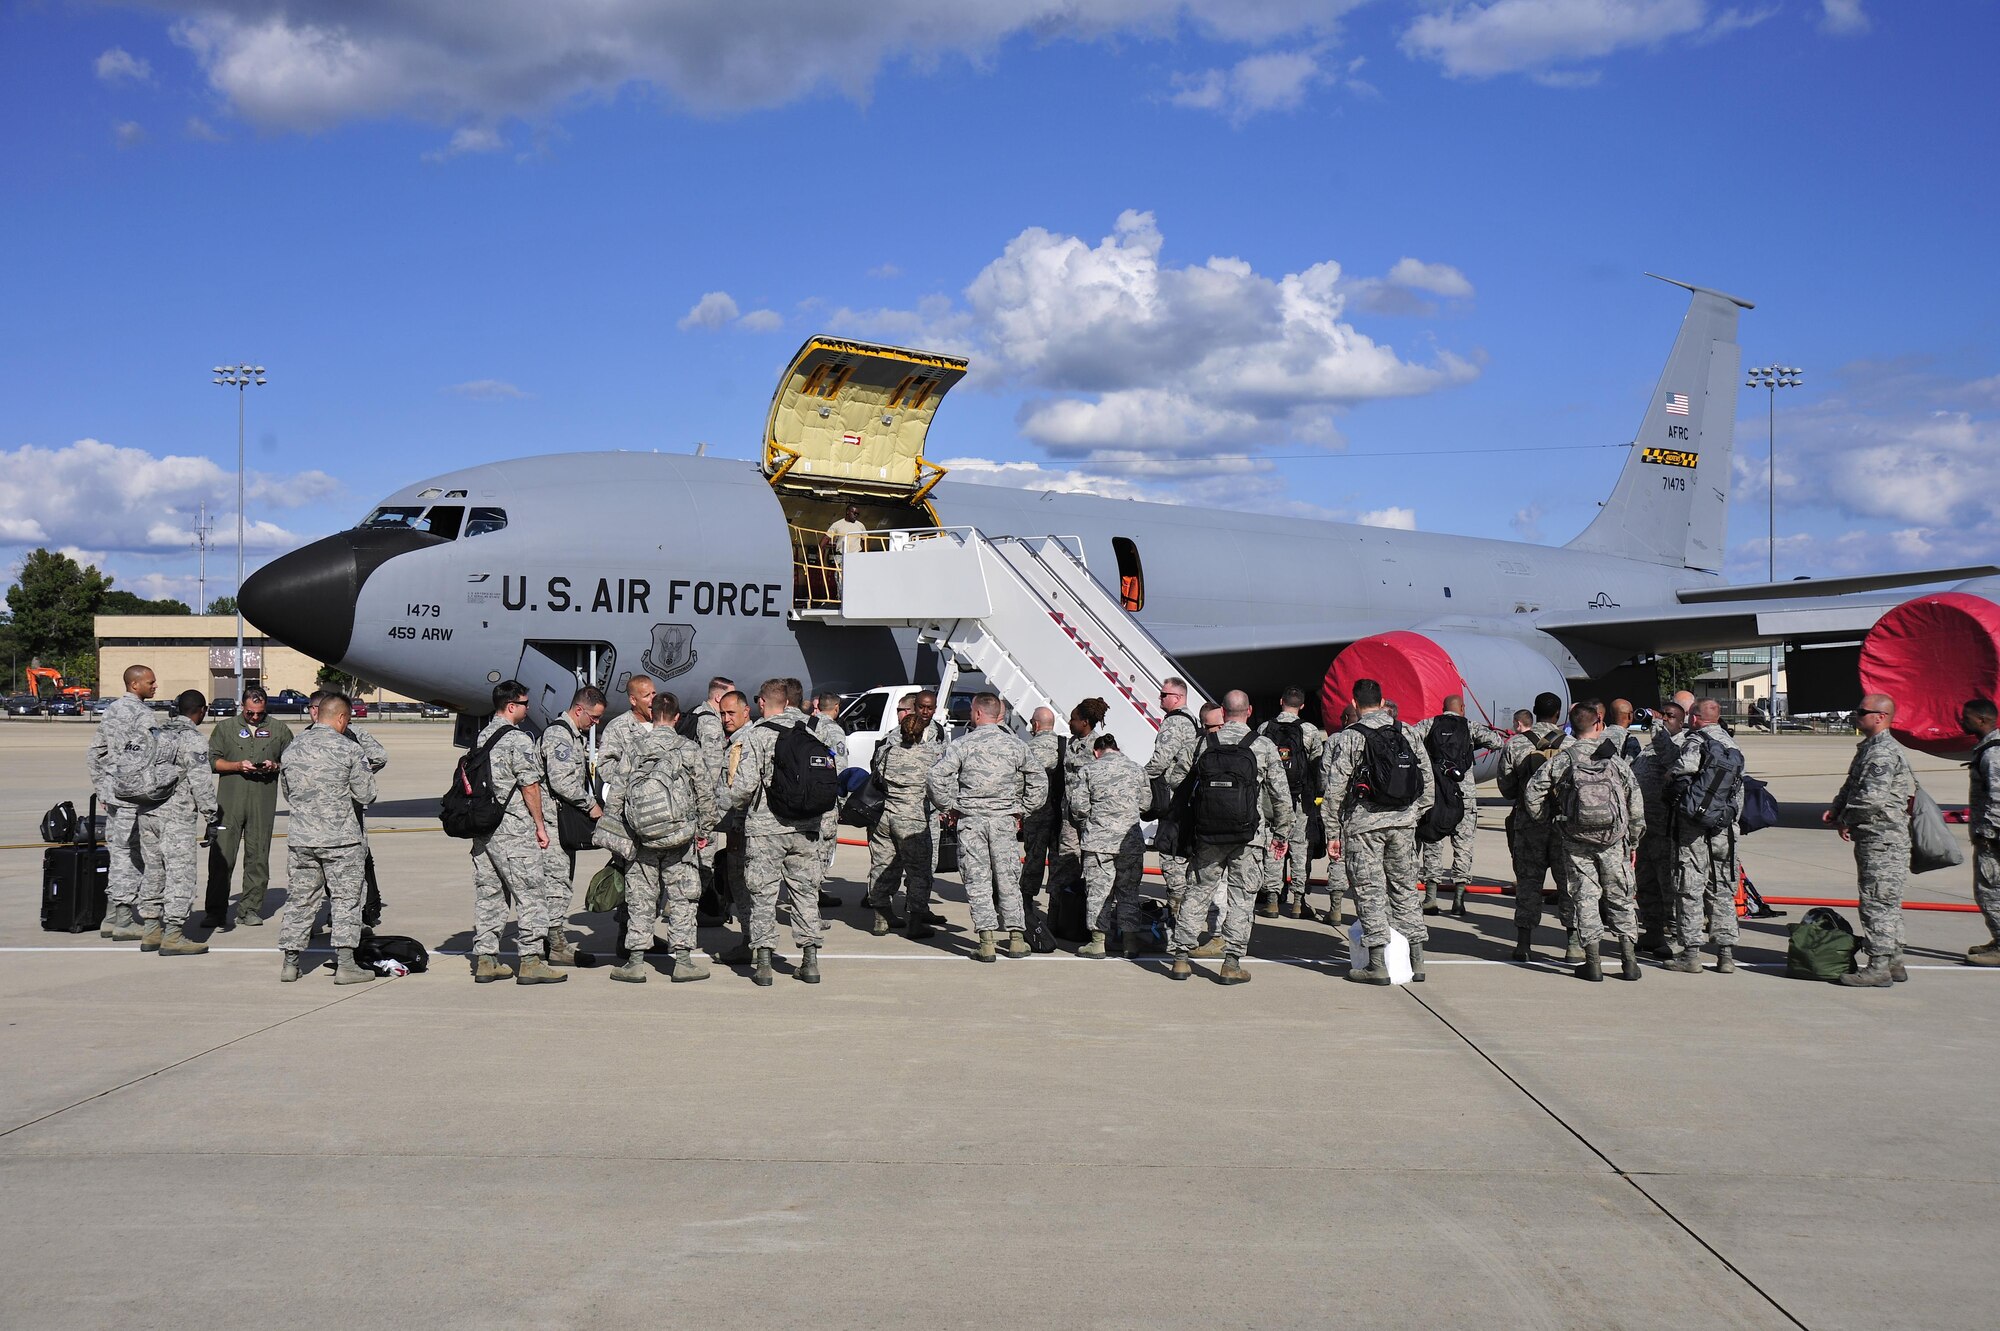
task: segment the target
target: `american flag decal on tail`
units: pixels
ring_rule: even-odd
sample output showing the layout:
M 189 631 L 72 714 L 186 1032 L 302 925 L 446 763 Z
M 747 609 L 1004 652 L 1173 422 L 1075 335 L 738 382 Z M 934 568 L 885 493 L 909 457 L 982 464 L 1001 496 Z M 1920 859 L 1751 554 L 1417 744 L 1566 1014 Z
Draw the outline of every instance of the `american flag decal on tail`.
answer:
M 1665 411 L 1669 414 L 1685 416 L 1690 414 L 1689 400 L 1688 395 L 1680 393 L 1669 393 L 1666 398 Z

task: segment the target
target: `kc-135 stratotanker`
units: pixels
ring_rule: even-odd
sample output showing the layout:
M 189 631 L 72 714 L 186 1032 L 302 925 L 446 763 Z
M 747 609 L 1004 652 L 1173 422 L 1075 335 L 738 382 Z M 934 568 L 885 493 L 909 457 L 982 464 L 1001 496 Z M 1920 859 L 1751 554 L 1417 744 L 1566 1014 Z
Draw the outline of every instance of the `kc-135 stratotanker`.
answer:
M 245 615 L 268 635 L 365 679 L 473 714 L 487 711 L 491 683 L 511 677 L 530 685 L 538 724 L 561 712 L 579 681 L 599 683 L 621 707 L 623 683 L 641 671 L 690 699 L 717 673 L 745 683 L 783 675 L 850 692 L 936 669 L 975 668 L 1018 708 L 1106 696 L 1127 752 L 1150 752 L 1160 675 L 1182 673 L 1206 693 L 1236 686 L 1267 697 L 1288 683 L 1320 679 L 1322 711 L 1336 718 L 1356 678 L 1374 677 L 1414 720 L 1456 692 L 1500 726 L 1542 690 L 1564 695 L 1657 653 L 1786 644 L 1795 685 L 1820 662 L 1845 662 L 1845 679 L 1898 698 L 1898 737 L 1942 752 L 1960 748 L 1958 704 L 2000 690 L 2000 569 L 1986 566 L 1730 586 L 1722 578 L 1744 299 L 1680 282 L 1691 302 L 1615 487 L 1585 531 L 1561 547 L 954 482 L 924 452 L 938 405 L 967 368 L 959 358 L 825 337 L 808 340 L 774 393 L 759 463 L 681 454 L 563 453 L 469 467 L 414 483 L 384 498 L 359 525 L 271 561 L 241 587 Z M 852 504 L 869 534 L 826 536 Z

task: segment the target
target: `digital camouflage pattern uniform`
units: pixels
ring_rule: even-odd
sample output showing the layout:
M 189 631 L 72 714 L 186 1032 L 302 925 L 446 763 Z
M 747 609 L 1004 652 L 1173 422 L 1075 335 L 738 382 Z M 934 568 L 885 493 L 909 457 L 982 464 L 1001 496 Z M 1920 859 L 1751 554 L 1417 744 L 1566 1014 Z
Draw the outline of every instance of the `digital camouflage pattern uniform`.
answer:
M 1050 863 L 1050 882 L 1058 886 L 1079 881 L 1082 873 L 1081 828 L 1070 819 L 1065 809 L 1060 818 L 1055 852 Z M 1083 736 L 1067 736 L 1062 741 L 1062 766 L 1065 792 L 1081 768 L 1092 762 L 1094 740 L 1104 732 L 1101 725 Z
M 1742 792 L 1740 786 L 1732 798 L 1729 826 L 1710 834 L 1684 818 L 1670 818 L 1677 855 L 1676 878 L 1677 915 L 1680 946 L 1694 950 L 1703 946 L 1705 915 L 1707 934 L 1718 947 L 1735 947 L 1739 934 L 1734 898 L 1738 881 L 1735 838 L 1735 821 L 1741 810 Z M 1689 778 L 1701 768 L 1709 742 L 1731 750 L 1738 748 L 1734 740 L 1718 724 L 1685 731 L 1677 771 L 1680 778 Z M 1674 787 L 1667 798 L 1677 803 L 1679 790 Z
M 871 909 L 888 911 L 899 885 L 906 891 L 908 916 L 914 924 L 929 909 L 933 887 L 932 871 L 931 810 L 928 801 L 928 773 L 944 754 L 943 744 L 924 740 L 905 747 L 900 735 L 877 742 L 872 772 L 885 791 L 883 815 L 869 831 L 870 870 L 865 904 Z
M 108 855 L 106 931 L 108 935 L 111 906 L 137 907 L 144 874 L 138 839 L 138 807 L 118 799 L 113 786 L 113 755 L 135 742 L 142 742 L 155 725 L 155 714 L 146 702 L 129 691 L 110 704 L 96 729 L 86 758 L 90 779 L 105 817 L 105 835 Z
M 594 841 L 626 862 L 626 920 L 623 944 L 630 954 L 639 955 L 654 943 L 655 927 L 664 907 L 670 947 L 675 953 L 692 952 L 697 946 L 697 910 L 702 890 L 696 841 L 712 836 L 718 819 L 716 793 L 699 745 L 665 725 L 629 733 L 621 750 L 621 781 L 608 788 Z M 668 780 L 683 783 L 684 806 L 693 810 L 695 839 L 678 847 L 655 847 L 639 845 L 625 819 L 625 798 L 635 776 L 645 771 L 651 763 L 666 769 Z
M 816 712 L 809 718 L 813 731 L 834 755 L 837 772 L 844 772 L 847 766 L 848 750 L 846 732 L 836 721 Z M 833 861 L 838 845 L 838 826 L 839 806 L 837 802 L 835 807 L 822 816 L 820 834 L 827 872 L 831 872 Z
M 218 922 L 228 913 L 230 881 L 240 852 L 243 862 L 242 888 L 237 910 L 243 915 L 260 914 L 269 884 L 269 859 L 277 805 L 279 773 L 253 774 L 231 771 L 216 774 L 221 815 L 210 849 L 205 912 Z M 244 717 L 219 720 L 210 731 L 209 742 L 210 761 L 253 762 L 280 760 L 294 737 L 288 724 L 268 715 L 256 725 Z
M 566 712 L 545 729 L 538 743 L 547 824 L 551 843 L 544 853 L 545 906 L 551 931 L 565 929 L 572 905 L 575 852 L 562 849 L 559 840 L 559 818 L 551 801 L 563 803 L 586 815 L 595 802 L 590 785 L 589 753 L 584 738 L 575 730 Z
M 1037 763 L 1043 768 L 1048 793 L 1040 805 L 1030 808 L 1024 816 L 1022 829 L 1025 855 L 1022 877 L 1022 896 L 1030 912 L 1047 876 L 1050 854 L 1063 813 L 1060 806 L 1059 775 L 1062 758 L 1062 742 L 1052 730 L 1028 735 L 1025 740 Z
M 1435 801 L 1436 785 L 1434 771 L 1412 727 L 1398 722 L 1385 707 L 1363 712 L 1355 723 L 1331 738 L 1326 748 L 1323 788 L 1329 801 L 1336 801 L 1341 860 L 1354 894 L 1364 947 L 1386 947 L 1392 926 L 1413 944 L 1423 944 L 1428 938 L 1418 886 L 1419 864 L 1414 828 Z M 1362 730 L 1399 726 L 1415 753 L 1422 787 L 1415 801 L 1401 809 L 1371 805 L 1355 787 L 1363 768 L 1367 741 Z
M 1178 791 L 1188 775 L 1201 732 L 1197 720 L 1185 710 L 1177 710 L 1164 717 L 1155 739 L 1154 749 L 1144 769 L 1149 779 L 1163 779 L 1170 794 Z M 1191 857 L 1159 849 L 1157 857 L 1171 912 L 1178 921 L 1185 904 L 1200 916 L 1199 923 L 1206 924 L 1206 906 L 1186 901 Z
M 743 811 L 742 870 L 749 914 L 748 927 L 750 947 L 775 949 L 777 942 L 776 910 L 781 889 L 786 893 L 794 942 L 801 947 L 819 947 L 822 936 L 818 900 L 825 864 L 820 844 L 820 815 L 796 821 L 781 818 L 768 807 L 768 788 L 779 729 L 808 724 L 801 710 L 788 706 L 782 712 L 747 725 L 736 734 L 734 771 L 718 794 L 718 803 Z
M 1469 769 L 1458 782 L 1465 812 L 1449 838 L 1421 846 L 1421 879 L 1428 889 L 1456 887 L 1462 889 L 1471 882 L 1478 820 L 1478 783 L 1473 771 Z M 1475 760 L 1481 751 L 1505 749 L 1509 736 L 1478 721 L 1466 718 Z M 1411 728 L 1421 742 L 1427 741 L 1437 717 L 1431 717 L 1414 724 Z
M 1282 764 L 1275 746 L 1266 739 L 1252 734 L 1246 722 L 1226 722 L 1212 739 L 1203 739 L 1200 744 L 1248 744 L 1257 762 L 1260 781 L 1260 813 L 1263 821 L 1249 843 L 1241 845 L 1197 845 L 1191 858 L 1192 890 L 1184 897 L 1184 908 L 1176 914 L 1172 950 L 1177 957 L 1194 951 L 1207 916 L 1203 906 L 1219 887 L 1226 892 L 1222 931 L 1225 957 L 1239 960 L 1248 955 L 1256 895 L 1262 887 L 1263 871 L 1260 858 L 1271 858 L 1271 841 L 1292 835 L 1292 806 Z
M 142 919 L 171 926 L 184 922 L 192 907 L 199 875 L 197 849 L 203 828 L 217 815 L 218 795 L 206 739 L 191 719 L 174 713 L 157 731 L 158 762 L 180 768 L 182 775 L 165 801 L 139 810 L 137 822 L 140 857 L 144 867 L 138 914 Z
M 1528 807 L 1517 790 L 1514 812 L 1510 815 L 1510 849 L 1515 881 L 1514 919 L 1517 930 L 1531 930 L 1539 925 L 1544 914 L 1543 884 L 1552 874 L 1557 888 L 1558 918 L 1570 919 L 1566 873 L 1557 843 L 1557 830 L 1547 821 L 1545 810 Z M 1524 762 L 1538 749 L 1556 748 L 1563 730 L 1553 722 L 1536 721 L 1527 732 L 1514 734 L 1503 749 L 1498 776 L 1504 787 L 1509 786 Z
M 381 903 L 364 815 L 361 819 L 361 842 L 366 894 L 364 902 L 364 923 L 370 922 L 370 912 L 380 915 Z M 386 748 L 359 725 L 350 724 L 345 737 L 359 747 L 372 774 L 379 774 L 389 763 Z M 301 733 L 317 728 L 315 723 L 309 721 Z
M 1970 779 L 1968 819 L 1974 854 L 1974 897 L 1993 939 L 2000 943 L 2000 803 L 1996 803 L 1996 795 L 2000 795 L 2000 729 L 1978 742 L 1969 763 Z
M 1639 924 L 1644 934 L 1677 942 L 1679 929 L 1675 890 L 1677 853 L 1669 827 L 1668 787 L 1680 756 L 1678 747 L 1664 731 L 1654 734 L 1631 764 L 1632 775 L 1641 797 L 1644 815 L 1644 833 L 1635 839 L 1635 893 Z
M 289 810 L 287 849 L 287 900 L 279 931 L 280 949 L 289 952 L 305 952 L 322 902 L 330 899 L 332 942 L 336 948 L 353 948 L 359 943 L 365 880 L 361 811 L 378 796 L 373 773 L 361 745 L 325 726 L 306 729 L 288 749 L 279 779 Z
M 540 954 L 548 926 L 545 851 L 537 844 L 536 825 L 526 805 L 524 789 L 539 786 L 541 775 L 538 751 L 526 732 L 515 726 L 490 751 L 493 796 L 505 809 L 501 822 L 489 836 L 473 839 L 471 850 L 474 872 L 474 956 L 496 957 L 510 900 L 515 911 L 517 944 L 523 958 Z M 496 717 L 481 732 L 476 743 L 484 744 L 506 725 Z
M 723 781 L 728 742 L 719 713 L 712 702 L 704 701 L 693 710 L 696 735 L 695 742 L 699 747 L 710 787 L 714 789 Z M 697 859 L 703 894 L 722 901 L 724 914 L 728 912 L 732 898 L 726 887 L 718 895 L 714 877 L 720 843 L 720 835 L 711 835 L 708 845 L 697 850 Z
M 1915 776 L 1900 746 L 1886 729 L 1860 742 L 1844 783 L 1833 800 L 1834 821 L 1851 833 L 1858 876 L 1859 909 L 1871 964 L 1884 961 L 1891 964 L 1900 959 L 1905 941 L 1901 906 L 1911 852 L 1907 810 L 1917 788 Z
M 1098 756 L 1080 772 L 1077 784 L 1065 792 L 1069 816 L 1081 825 L 1087 927 L 1110 935 L 1115 927 L 1131 939 L 1144 933 L 1145 922 L 1139 906 L 1145 848 L 1138 815 L 1150 800 L 1150 782 L 1141 766 L 1120 751 L 1112 750 Z
M 1287 884 L 1303 901 L 1308 892 L 1310 867 L 1310 845 L 1306 832 L 1311 794 L 1295 792 L 1293 822 L 1300 832 L 1289 844 L 1284 862 L 1267 856 L 1263 863 L 1263 892 L 1277 894 L 1287 889 Z M 1259 733 L 1269 739 L 1273 725 L 1297 723 L 1302 729 L 1307 773 L 1315 781 L 1322 768 L 1327 734 L 1318 727 L 1302 720 L 1296 712 L 1281 710 L 1276 717 L 1259 727 Z M 1285 756 L 1280 745 L 1280 760 Z
M 1632 772 L 1620 755 L 1617 745 L 1601 735 L 1592 741 L 1571 737 L 1558 754 L 1543 765 L 1530 777 L 1526 798 L 1531 805 L 1548 808 L 1565 869 L 1571 917 L 1564 922 L 1585 946 L 1602 941 L 1605 928 L 1604 914 L 1609 912 L 1612 935 L 1620 941 L 1636 940 L 1638 934 L 1631 843 L 1646 834 L 1646 807 Z M 1611 845 L 1599 846 L 1571 837 L 1560 817 L 1563 784 L 1581 757 L 1608 762 L 1610 776 L 1618 784 L 1623 823 Z
M 942 813 L 955 812 L 959 846 L 959 873 L 965 888 L 975 931 L 1025 930 L 1025 914 L 1020 885 L 1019 828 L 1023 813 L 1047 800 L 1046 774 L 1029 747 L 1000 724 L 978 725 L 950 747 L 932 769 L 927 782 L 931 802 Z

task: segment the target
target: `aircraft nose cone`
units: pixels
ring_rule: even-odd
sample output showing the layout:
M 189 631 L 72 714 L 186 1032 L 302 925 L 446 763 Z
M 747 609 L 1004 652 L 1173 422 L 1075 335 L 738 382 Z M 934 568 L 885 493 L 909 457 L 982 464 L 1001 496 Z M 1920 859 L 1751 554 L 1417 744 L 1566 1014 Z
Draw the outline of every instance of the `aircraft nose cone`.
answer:
M 240 589 L 239 604 L 246 618 L 267 634 L 324 663 L 337 664 L 348 654 L 362 573 L 354 542 L 344 533 L 320 539 L 268 563 L 247 578 Z

